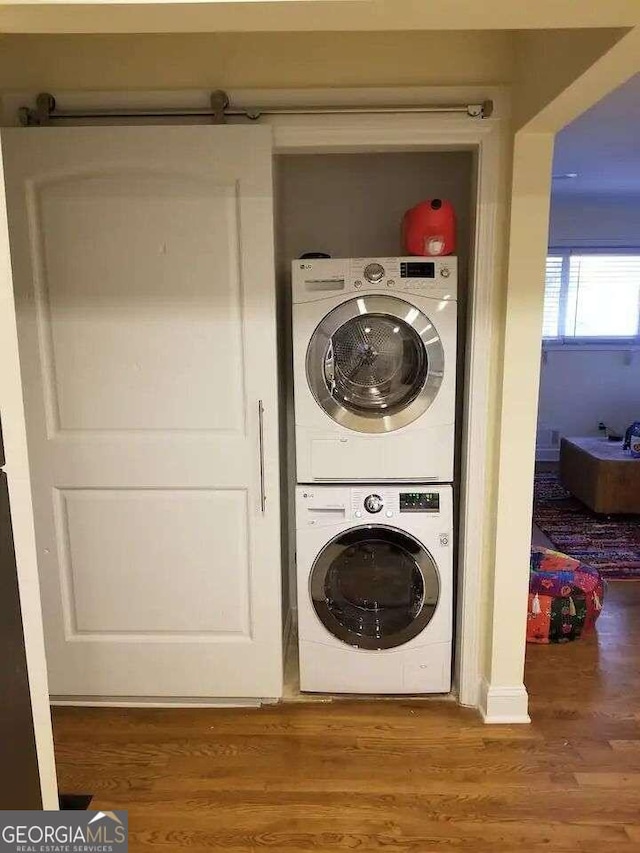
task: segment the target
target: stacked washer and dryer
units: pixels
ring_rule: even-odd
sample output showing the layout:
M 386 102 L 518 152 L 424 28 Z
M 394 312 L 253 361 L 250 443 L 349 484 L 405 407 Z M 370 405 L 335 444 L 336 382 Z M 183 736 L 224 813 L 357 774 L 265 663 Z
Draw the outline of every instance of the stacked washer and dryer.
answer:
M 452 489 L 454 456 L 457 304 L 457 260 L 453 257 L 423 258 L 407 257 L 376 259 L 303 259 L 292 262 L 292 283 L 295 419 L 297 468 L 296 525 L 298 628 L 301 691 L 337 693 L 448 693 L 451 683 L 453 584 L 453 506 Z

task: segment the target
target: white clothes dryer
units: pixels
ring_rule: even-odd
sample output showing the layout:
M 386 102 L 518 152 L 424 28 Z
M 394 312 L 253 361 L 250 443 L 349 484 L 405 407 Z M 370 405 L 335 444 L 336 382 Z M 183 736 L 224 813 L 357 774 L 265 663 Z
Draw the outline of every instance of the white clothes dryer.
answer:
M 413 486 L 404 488 L 373 485 L 359 487 L 297 486 L 297 584 L 300 687 L 302 691 L 336 693 L 398 694 L 441 693 L 451 690 L 453 566 L 452 554 L 453 518 L 451 486 Z
M 457 258 L 408 258 L 317 259 L 293 261 L 292 280 L 295 422 L 298 483 L 354 481 L 453 481 L 456 363 L 457 299 Z

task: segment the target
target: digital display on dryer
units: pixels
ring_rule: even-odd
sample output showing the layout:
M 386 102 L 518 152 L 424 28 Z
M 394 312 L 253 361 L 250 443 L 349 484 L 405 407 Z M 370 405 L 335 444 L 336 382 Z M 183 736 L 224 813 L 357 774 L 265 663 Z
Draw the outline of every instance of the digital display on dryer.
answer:
M 400 267 L 400 274 L 401 278 L 435 278 L 435 265 L 433 262 L 412 261 L 408 262 L 401 262 Z
M 400 493 L 400 512 L 418 512 L 435 513 L 439 512 L 440 506 L 440 496 L 438 492 L 412 492 L 410 493 Z

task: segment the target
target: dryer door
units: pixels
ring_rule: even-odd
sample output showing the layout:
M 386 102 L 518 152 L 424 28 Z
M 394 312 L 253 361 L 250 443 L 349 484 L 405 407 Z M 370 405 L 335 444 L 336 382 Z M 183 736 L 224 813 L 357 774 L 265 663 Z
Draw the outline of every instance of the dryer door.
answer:
M 383 525 L 370 525 L 354 528 L 339 535 L 326 545 L 315 561 L 310 574 L 309 589 L 315 612 L 330 633 L 347 644 L 369 650 L 389 649 L 404 644 L 421 633 L 431 620 L 437 608 L 440 591 L 438 570 L 430 553 L 408 533 Z
M 444 375 L 444 350 L 436 328 L 426 315 L 409 303 L 399 298 L 383 295 L 364 295 L 340 305 L 327 314 L 313 333 L 307 350 L 306 369 L 309 386 L 316 400 L 326 413 L 341 425 L 358 432 L 369 433 L 391 432 L 412 422 L 428 409 L 438 393 Z

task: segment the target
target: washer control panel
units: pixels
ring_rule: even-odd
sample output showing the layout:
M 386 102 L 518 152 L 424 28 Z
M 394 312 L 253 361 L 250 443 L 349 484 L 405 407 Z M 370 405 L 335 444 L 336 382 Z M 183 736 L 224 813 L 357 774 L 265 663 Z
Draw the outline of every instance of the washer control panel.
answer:
M 376 520 L 391 519 L 405 513 L 423 513 L 438 514 L 440 510 L 440 493 L 435 489 L 431 490 L 427 488 L 419 489 L 408 487 L 406 491 L 397 487 L 393 489 L 381 489 L 377 491 L 362 489 L 353 489 L 351 493 L 351 509 L 352 517 L 357 520 L 371 520 L 374 515 Z
M 298 486 L 296 493 L 296 523 L 298 528 L 317 527 L 332 527 L 336 525 L 357 523 L 368 524 L 378 523 L 387 524 L 400 524 L 403 517 L 408 522 L 408 514 L 421 514 L 425 521 L 428 516 L 435 522 L 447 524 L 451 513 L 450 487 L 424 485 L 420 486 L 380 485 L 376 486 L 346 487 L 328 485 L 316 486 Z

